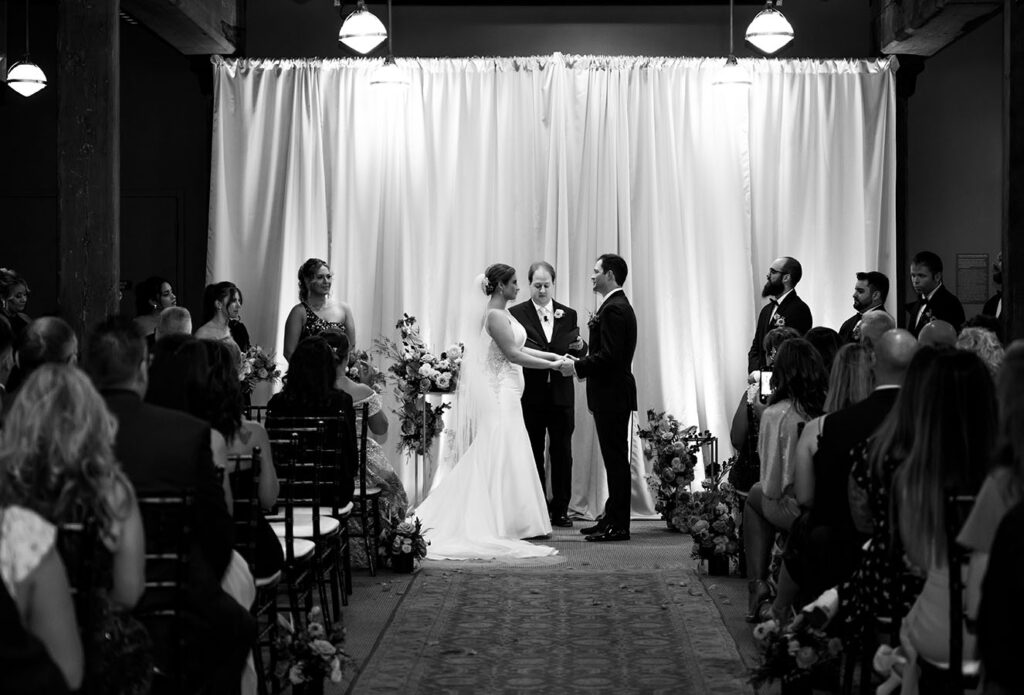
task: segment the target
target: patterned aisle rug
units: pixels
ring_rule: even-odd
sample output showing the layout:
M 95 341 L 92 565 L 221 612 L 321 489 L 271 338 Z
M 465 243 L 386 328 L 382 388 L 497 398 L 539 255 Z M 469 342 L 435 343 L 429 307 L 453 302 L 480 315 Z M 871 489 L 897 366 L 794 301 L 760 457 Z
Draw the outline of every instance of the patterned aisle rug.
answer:
M 430 568 L 418 572 L 350 692 L 359 693 L 394 692 L 409 693 L 469 692 L 480 693 L 545 692 L 560 693 L 749 693 L 739 655 L 710 597 L 693 571 L 676 569 L 618 570 L 552 567 L 531 569 L 449 570 Z

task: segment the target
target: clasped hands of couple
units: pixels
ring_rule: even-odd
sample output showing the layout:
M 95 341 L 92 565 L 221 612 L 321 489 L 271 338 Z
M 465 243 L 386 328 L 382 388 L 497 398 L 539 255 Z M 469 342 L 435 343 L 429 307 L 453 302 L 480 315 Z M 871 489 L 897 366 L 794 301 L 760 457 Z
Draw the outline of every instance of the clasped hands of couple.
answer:
M 549 365 L 549 369 L 556 370 L 560 372 L 563 376 L 571 376 L 575 375 L 575 369 L 574 364 L 578 358 L 570 354 L 566 354 L 555 360 Z M 571 349 L 581 349 L 584 343 L 581 337 L 569 345 Z

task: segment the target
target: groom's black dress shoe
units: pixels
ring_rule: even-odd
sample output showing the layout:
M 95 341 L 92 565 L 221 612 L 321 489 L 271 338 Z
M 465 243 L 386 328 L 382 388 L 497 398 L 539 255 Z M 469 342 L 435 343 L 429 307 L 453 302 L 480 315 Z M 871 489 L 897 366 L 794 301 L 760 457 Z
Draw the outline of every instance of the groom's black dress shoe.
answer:
M 581 528 L 580 533 L 584 535 L 589 536 L 593 534 L 602 533 L 608 530 L 608 526 L 600 521 L 594 525 L 587 527 Z
M 562 514 L 551 518 L 551 524 L 556 527 L 569 528 L 573 527 L 573 522 L 566 514 Z
M 613 529 L 610 528 L 601 533 L 593 534 L 586 537 L 586 541 L 597 542 L 622 541 L 626 541 L 630 540 L 630 534 L 628 531 Z

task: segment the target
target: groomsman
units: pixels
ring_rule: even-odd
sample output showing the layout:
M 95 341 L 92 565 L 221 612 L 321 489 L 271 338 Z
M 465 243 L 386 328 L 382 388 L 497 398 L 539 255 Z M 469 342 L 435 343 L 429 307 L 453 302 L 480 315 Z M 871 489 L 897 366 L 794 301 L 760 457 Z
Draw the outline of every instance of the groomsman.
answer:
M 993 266 L 992 281 L 998 288 L 995 294 L 986 301 L 984 305 L 981 313 L 985 315 L 1000 318 L 1002 309 L 1002 252 L 1000 251 Z
M 860 341 L 861 323 L 866 313 L 876 311 L 885 311 L 884 305 L 889 291 L 889 279 L 882 273 L 875 271 L 869 272 L 857 272 L 856 277 L 856 282 L 853 295 L 853 307 L 858 312 L 843 323 L 838 333 L 842 344 Z
M 571 441 L 574 428 L 574 385 L 572 377 L 551 370 L 524 369 L 525 389 L 521 400 L 524 418 L 542 487 L 546 491 L 545 454 L 545 440 L 547 436 L 551 468 L 551 497 L 549 508 L 552 526 L 572 527 L 573 523 L 567 515 L 571 495 L 572 467 Z M 550 263 L 541 261 L 531 264 L 528 274 L 532 299 L 511 307 L 510 312 L 526 330 L 528 347 L 558 354 L 570 354 L 577 358 L 586 355 L 587 345 L 580 335 L 576 311 L 552 299 L 556 274 Z
M 767 367 L 763 346 L 764 336 L 773 328 L 785 326 L 794 328 L 803 336 L 812 326 L 812 316 L 809 307 L 797 295 L 795 288 L 802 276 L 802 266 L 796 259 L 789 257 L 781 257 L 774 260 L 770 266 L 761 296 L 770 300 L 762 309 L 759 315 L 752 344 L 748 352 L 748 373 L 757 370 L 763 370 Z
M 942 281 L 943 264 L 939 256 L 929 251 L 921 251 L 911 259 L 911 280 L 915 291 L 919 296 L 919 300 L 906 305 L 908 316 L 908 329 L 916 337 L 927 323 L 936 320 L 943 320 L 952 325 L 955 331 L 959 332 L 965 321 L 965 314 L 960 300 L 945 287 Z
M 637 325 L 634 310 L 622 290 L 628 271 L 626 262 L 617 254 L 604 254 L 596 260 L 592 277 L 593 290 L 604 297 L 601 305 L 589 321 L 590 355 L 575 361 L 566 361 L 559 370 L 565 375 L 587 379 L 587 399 L 594 418 L 596 431 L 606 472 L 609 494 L 602 518 L 593 526 L 580 530 L 591 541 L 625 541 L 630 539 L 631 483 L 628 429 L 631 415 L 637 408 L 636 384 L 631 368 L 637 340 Z

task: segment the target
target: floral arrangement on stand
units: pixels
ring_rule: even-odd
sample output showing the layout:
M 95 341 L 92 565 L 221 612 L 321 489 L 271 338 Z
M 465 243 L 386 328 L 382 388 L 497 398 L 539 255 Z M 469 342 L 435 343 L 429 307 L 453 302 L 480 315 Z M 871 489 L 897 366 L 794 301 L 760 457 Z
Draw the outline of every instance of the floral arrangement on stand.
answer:
M 687 511 L 692 494 L 690 487 L 695 478 L 694 471 L 698 446 L 688 444 L 686 438 L 696 434 L 696 427 L 685 428 L 673 415 L 651 409 L 647 412 L 648 428 L 639 430 L 645 456 L 653 462 L 652 472 L 646 480 L 656 499 L 655 510 L 661 514 L 669 529 L 682 531 L 686 529 Z
M 686 519 L 682 530 L 689 533 L 693 539 L 692 558 L 699 560 L 712 560 L 723 557 L 728 563 L 738 559 L 742 544 L 740 536 L 742 521 L 739 496 L 727 477 L 736 459 L 731 458 L 718 466 L 702 483 L 703 490 L 693 493 L 688 501 Z
M 239 373 L 243 394 L 251 394 L 258 382 L 273 382 L 280 379 L 281 373 L 278 367 L 273 353 L 266 353 L 259 345 L 253 345 L 242 355 Z
M 428 393 L 447 393 L 455 391 L 464 350 L 463 343 L 453 344 L 444 351 L 436 354 L 429 349 L 422 337 L 415 317 L 405 314 L 395 325 L 400 334 L 399 343 L 385 337 L 374 340 L 375 351 L 394 361 L 387 370 L 397 378 L 395 394 L 402 407 L 394 412 L 398 415 L 401 434 L 397 449 L 421 455 L 429 451 L 432 441 L 443 429 L 442 415 L 451 405 L 447 403 L 432 405 L 425 400 Z
M 323 680 L 328 679 L 334 683 L 340 683 L 343 677 L 344 669 L 351 659 L 343 648 L 345 637 L 344 629 L 336 626 L 329 631 L 325 625 L 321 607 L 314 607 L 309 614 L 306 626 L 298 631 L 286 621 L 280 621 L 285 629 L 278 639 L 276 646 L 280 661 L 280 675 L 286 674 L 295 691 L 296 686 L 312 692 L 322 692 Z
M 758 624 L 753 633 L 761 652 L 759 665 L 751 670 L 749 682 L 757 688 L 773 681 L 780 681 L 786 686 L 811 685 L 822 677 L 829 667 L 836 665 L 843 651 L 843 642 L 838 638 L 827 634 L 825 627 L 829 621 L 829 610 L 816 604 L 806 606 L 784 626 L 773 620 Z
M 350 354 L 350 365 L 347 370 L 348 377 L 354 381 L 370 386 L 378 394 L 382 394 L 387 382 L 386 375 L 371 363 L 367 351 L 361 350 Z
M 426 557 L 429 542 L 423 535 L 421 522 L 418 517 L 410 517 L 398 524 L 393 528 L 385 529 L 381 534 L 378 552 L 381 557 L 382 563 L 389 563 L 394 571 L 405 572 L 412 572 L 416 560 L 420 560 Z

